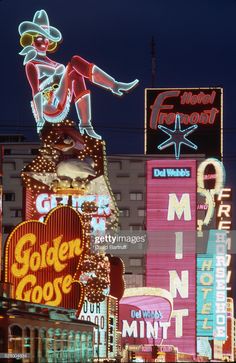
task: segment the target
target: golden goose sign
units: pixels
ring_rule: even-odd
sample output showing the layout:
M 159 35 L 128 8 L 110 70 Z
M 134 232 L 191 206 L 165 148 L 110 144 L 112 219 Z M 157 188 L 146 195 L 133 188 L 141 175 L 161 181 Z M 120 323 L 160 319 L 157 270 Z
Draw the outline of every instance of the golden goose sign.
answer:
M 51 211 L 46 217 L 45 222 L 41 222 L 33 220 L 23 222 L 17 226 L 9 236 L 6 244 L 5 263 L 5 281 L 13 284 L 13 296 L 15 299 L 52 306 L 58 306 L 67 308 L 80 310 L 84 299 L 84 292 L 83 287 L 79 282 L 80 268 L 83 258 L 85 247 L 85 239 L 80 215 L 70 207 L 60 206 Z

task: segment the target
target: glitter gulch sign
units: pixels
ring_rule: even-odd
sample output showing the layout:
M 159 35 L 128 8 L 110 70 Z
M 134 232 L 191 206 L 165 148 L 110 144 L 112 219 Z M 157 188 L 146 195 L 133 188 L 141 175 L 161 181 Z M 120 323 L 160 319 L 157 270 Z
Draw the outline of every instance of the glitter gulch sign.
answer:
M 78 281 L 81 272 L 80 267 L 83 258 L 85 245 L 85 239 L 81 220 L 79 214 L 70 207 L 60 206 L 51 211 L 47 216 L 44 223 L 33 220 L 23 222 L 17 226 L 9 236 L 6 243 L 5 260 L 5 282 L 10 282 L 13 286 L 13 295 L 15 299 L 52 306 L 57 306 L 80 311 L 84 298 L 84 290 L 82 285 Z

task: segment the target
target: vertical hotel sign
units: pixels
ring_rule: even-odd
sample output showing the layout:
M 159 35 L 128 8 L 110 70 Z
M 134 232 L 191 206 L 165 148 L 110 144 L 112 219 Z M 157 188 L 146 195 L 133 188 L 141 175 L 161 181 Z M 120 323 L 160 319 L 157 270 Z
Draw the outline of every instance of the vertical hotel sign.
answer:
M 179 351 L 191 354 L 196 354 L 195 342 L 196 338 L 195 297 L 196 274 L 195 267 L 195 240 L 196 218 L 196 160 L 149 160 L 147 164 L 147 216 L 148 246 L 146 264 L 146 281 L 148 287 L 156 287 L 168 290 L 171 294 L 173 299 L 173 310 L 171 318 L 171 324 L 168 330 L 168 338 L 162 343 L 173 345 L 177 347 Z
M 209 235 L 207 249 L 207 253 L 205 254 L 198 255 L 197 260 L 198 269 L 197 270 L 197 337 L 207 337 L 210 339 L 225 341 L 227 338 L 227 235 L 225 231 L 215 230 L 210 230 Z
M 147 89 L 145 91 L 145 154 L 155 154 L 160 153 L 157 146 L 166 141 L 167 137 L 166 133 L 159 129 L 159 126 L 164 126 L 172 130 L 174 129 L 176 117 L 177 113 L 180 117 L 181 126 L 184 130 L 193 125 L 198 126 L 189 137 L 189 140 L 197 146 L 196 152 L 205 154 L 210 157 L 216 157 L 221 158 L 223 150 L 223 109 L 222 105 L 223 95 L 223 89 L 215 87 L 213 88 L 181 88 L 177 89 L 173 88 Z M 188 154 L 195 151 L 184 144 L 181 148 L 181 154 Z M 173 146 L 164 149 L 163 153 L 168 154 L 173 154 L 174 150 Z M 209 139 L 215 140 L 209 144 Z

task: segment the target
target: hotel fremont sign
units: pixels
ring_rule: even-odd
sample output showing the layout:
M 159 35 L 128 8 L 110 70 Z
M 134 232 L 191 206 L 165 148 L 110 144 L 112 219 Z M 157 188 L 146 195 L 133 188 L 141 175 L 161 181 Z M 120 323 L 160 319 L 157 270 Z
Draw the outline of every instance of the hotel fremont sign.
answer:
M 179 115 L 181 126 L 184 130 L 193 125 L 197 125 L 197 128 L 189 136 L 189 140 L 197 146 L 196 150 L 191 149 L 183 144 L 181 148 L 181 154 L 202 153 L 209 157 L 217 157 L 220 159 L 222 151 L 222 137 L 221 132 L 223 125 L 222 113 L 223 95 L 223 88 L 189 88 L 171 89 L 164 88 L 160 89 L 145 89 L 145 154 L 174 154 L 174 149 L 173 145 L 161 151 L 156 147 L 168 139 L 166 134 L 158 126 L 164 126 L 172 130 L 175 124 L 176 116 Z

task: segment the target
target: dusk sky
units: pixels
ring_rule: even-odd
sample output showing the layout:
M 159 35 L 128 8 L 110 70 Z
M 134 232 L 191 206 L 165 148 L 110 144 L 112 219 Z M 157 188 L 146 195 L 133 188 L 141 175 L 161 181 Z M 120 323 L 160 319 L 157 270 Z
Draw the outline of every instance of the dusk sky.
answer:
M 19 43 L 18 25 L 23 21 L 32 20 L 36 10 L 45 9 L 49 16 L 50 24 L 60 30 L 63 36 L 63 42 L 56 53 L 52 55 L 52 59 L 65 64 L 76 54 L 94 63 L 119 81 L 129 82 L 136 78 L 140 80 L 139 86 L 129 94 L 121 98 L 88 82 L 87 87 L 92 90 L 92 111 L 94 128 L 106 141 L 108 154 L 143 153 L 144 113 L 144 89 L 151 86 L 151 49 L 150 44 L 153 36 L 156 44 L 156 87 L 198 87 L 219 86 L 224 88 L 224 151 L 228 185 L 232 186 L 235 178 L 233 170 L 236 158 L 235 95 L 236 73 L 236 0 L 201 0 L 197 1 L 181 0 L 121 0 L 117 1 L 107 0 L 74 1 L 56 0 L 24 0 L 18 1 L 0 0 L 1 61 L 1 133 L 24 133 L 29 139 L 38 140 L 34 121 L 30 106 L 31 92 L 24 72 L 23 57 L 18 54 L 22 49 Z M 72 104 L 70 118 L 76 119 L 76 115 Z M 215 143 L 213 139 L 208 141 Z

